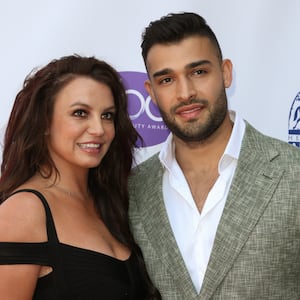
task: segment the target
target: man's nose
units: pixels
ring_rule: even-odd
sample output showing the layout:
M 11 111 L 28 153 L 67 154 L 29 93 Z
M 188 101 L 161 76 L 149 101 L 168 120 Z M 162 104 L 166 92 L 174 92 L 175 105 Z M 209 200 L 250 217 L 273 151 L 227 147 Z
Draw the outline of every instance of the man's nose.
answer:
M 186 78 L 181 78 L 181 79 L 177 81 L 176 91 L 177 93 L 177 99 L 180 101 L 185 101 L 190 100 L 190 99 L 195 97 L 196 95 L 196 90 L 194 84 L 191 79 L 184 77 Z

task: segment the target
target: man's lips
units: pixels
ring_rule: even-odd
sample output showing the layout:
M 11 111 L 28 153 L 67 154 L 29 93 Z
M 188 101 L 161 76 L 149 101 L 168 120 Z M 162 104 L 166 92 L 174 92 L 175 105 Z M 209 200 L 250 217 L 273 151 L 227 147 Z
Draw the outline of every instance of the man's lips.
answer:
M 188 105 L 182 106 L 177 109 L 176 110 L 176 114 L 178 114 L 184 116 L 190 115 L 194 115 L 198 113 L 202 110 L 204 106 L 199 104 L 190 104 L 192 105 Z

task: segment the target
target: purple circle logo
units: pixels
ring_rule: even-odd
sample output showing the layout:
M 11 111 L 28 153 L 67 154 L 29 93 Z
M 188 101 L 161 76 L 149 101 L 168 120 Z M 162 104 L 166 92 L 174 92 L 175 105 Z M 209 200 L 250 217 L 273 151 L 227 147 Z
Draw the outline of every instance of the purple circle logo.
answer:
M 146 73 L 138 72 L 124 71 L 126 72 L 119 72 L 124 84 L 128 98 L 128 110 L 132 123 L 143 139 L 144 145 L 139 142 L 138 143 L 139 146 L 144 146 L 144 147 L 157 145 L 165 141 L 169 133 L 169 129 L 167 128 L 160 115 L 159 111 L 157 107 L 153 102 L 144 87 L 144 83 L 148 78 Z

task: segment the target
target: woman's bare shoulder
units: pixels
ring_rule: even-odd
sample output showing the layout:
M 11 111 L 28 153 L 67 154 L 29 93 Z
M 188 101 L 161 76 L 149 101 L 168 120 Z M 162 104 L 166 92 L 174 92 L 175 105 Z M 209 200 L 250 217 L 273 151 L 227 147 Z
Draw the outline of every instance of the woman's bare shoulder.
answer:
M 46 217 L 45 210 L 41 201 L 34 193 L 22 191 L 14 194 L 6 199 L 0 206 L 0 241 L 23 242 L 39 242 L 47 240 L 45 221 Z

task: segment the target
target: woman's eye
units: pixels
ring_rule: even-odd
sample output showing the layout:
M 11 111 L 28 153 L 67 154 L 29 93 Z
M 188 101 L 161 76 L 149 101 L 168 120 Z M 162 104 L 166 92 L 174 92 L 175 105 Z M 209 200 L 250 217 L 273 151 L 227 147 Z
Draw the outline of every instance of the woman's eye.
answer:
M 73 114 L 74 116 L 79 117 L 85 117 L 87 114 L 87 112 L 83 110 L 76 110 Z
M 101 118 L 104 119 L 109 120 L 113 120 L 114 118 L 114 116 L 115 114 L 111 112 L 107 112 L 103 114 L 102 113 Z

